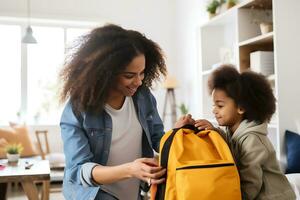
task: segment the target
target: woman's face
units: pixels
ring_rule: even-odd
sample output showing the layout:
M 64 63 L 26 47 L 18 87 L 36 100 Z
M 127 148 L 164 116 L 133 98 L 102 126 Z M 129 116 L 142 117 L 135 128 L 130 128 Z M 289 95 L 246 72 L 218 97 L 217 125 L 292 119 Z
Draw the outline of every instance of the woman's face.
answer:
M 136 56 L 129 64 L 125 69 L 125 70 L 118 75 L 116 79 L 116 83 L 111 92 L 112 92 L 118 95 L 125 96 L 133 96 L 137 90 L 139 86 L 143 85 L 142 84 L 142 80 L 144 79 L 145 62 L 145 58 L 143 54 Z

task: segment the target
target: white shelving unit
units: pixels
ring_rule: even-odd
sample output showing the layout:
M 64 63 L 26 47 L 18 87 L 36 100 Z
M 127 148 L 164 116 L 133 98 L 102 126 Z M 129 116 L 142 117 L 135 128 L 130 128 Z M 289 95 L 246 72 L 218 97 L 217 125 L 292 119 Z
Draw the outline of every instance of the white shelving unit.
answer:
M 238 5 L 211 19 L 200 27 L 200 51 L 201 86 L 202 90 L 201 105 L 202 118 L 213 119 L 211 98 L 208 94 L 207 83 L 208 78 L 213 69 L 213 67 L 223 63 L 231 63 L 235 65 L 239 71 L 251 70 L 250 65 L 250 53 L 256 51 L 274 51 L 274 74 L 267 77 L 273 87 L 275 95 L 277 99 L 277 109 L 269 125 L 269 136 L 276 150 L 279 159 L 284 159 L 285 152 L 284 145 L 284 133 L 286 129 L 292 130 L 296 131 L 296 121 L 300 119 L 300 89 L 299 84 L 300 66 L 300 58 L 299 54 L 300 38 L 299 40 L 300 30 L 299 22 L 300 16 L 300 1 L 294 0 L 244 0 Z M 261 35 L 259 22 L 273 22 L 273 31 Z

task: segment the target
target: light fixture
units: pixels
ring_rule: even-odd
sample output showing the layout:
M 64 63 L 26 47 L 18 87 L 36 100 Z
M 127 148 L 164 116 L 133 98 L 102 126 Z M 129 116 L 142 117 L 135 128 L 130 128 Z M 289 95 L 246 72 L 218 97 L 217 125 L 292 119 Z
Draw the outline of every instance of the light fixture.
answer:
M 163 84 L 163 87 L 167 89 L 173 89 L 177 87 L 178 86 L 178 82 L 176 78 L 174 76 L 168 75 L 167 76 Z
M 34 44 L 37 43 L 37 40 L 34 38 L 32 29 L 30 25 L 30 0 L 27 0 L 27 14 L 28 26 L 27 26 L 25 35 L 22 39 L 22 43 L 30 44 Z
M 163 84 L 163 86 L 166 90 L 165 99 L 163 110 L 163 116 L 162 118 L 164 123 L 167 115 L 167 106 L 168 102 L 170 104 L 171 112 L 171 125 L 172 127 L 175 123 L 177 119 L 177 115 L 176 111 L 177 105 L 176 107 L 175 91 L 174 91 L 177 86 L 178 88 L 178 82 L 176 78 L 175 77 L 168 74 Z

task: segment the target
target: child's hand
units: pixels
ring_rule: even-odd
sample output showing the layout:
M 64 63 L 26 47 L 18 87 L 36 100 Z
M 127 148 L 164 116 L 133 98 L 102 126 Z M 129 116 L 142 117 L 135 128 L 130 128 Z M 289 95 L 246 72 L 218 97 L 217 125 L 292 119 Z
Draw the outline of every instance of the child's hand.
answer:
M 179 118 L 179 120 L 175 123 L 174 128 L 180 128 L 185 125 L 189 124 L 194 125 L 195 123 L 195 121 L 190 114 L 186 114 L 188 115 L 185 115 Z
M 205 130 L 209 129 L 213 129 L 214 127 L 208 120 L 202 119 L 198 119 L 200 120 L 196 120 L 195 123 L 195 127 L 199 129 L 197 130 L 200 130 L 205 129 Z

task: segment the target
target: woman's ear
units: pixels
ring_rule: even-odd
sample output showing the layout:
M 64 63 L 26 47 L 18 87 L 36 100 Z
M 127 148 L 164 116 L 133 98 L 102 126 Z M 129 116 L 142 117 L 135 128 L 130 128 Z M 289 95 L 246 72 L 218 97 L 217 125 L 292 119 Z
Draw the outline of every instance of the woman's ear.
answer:
M 245 109 L 243 109 L 243 108 L 239 106 L 238 109 L 238 114 L 243 115 L 245 113 Z

